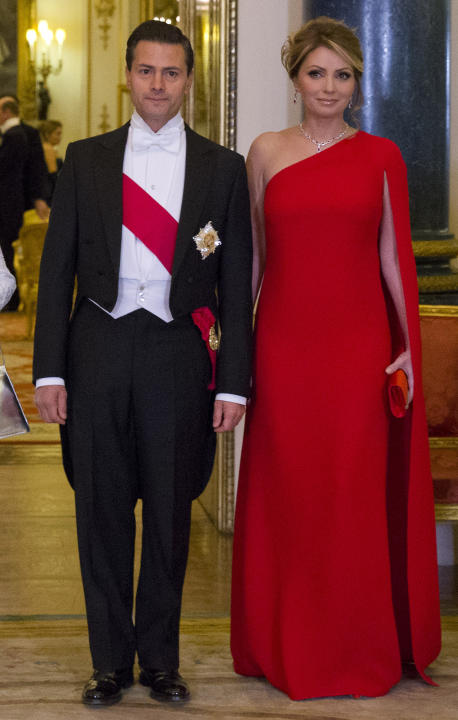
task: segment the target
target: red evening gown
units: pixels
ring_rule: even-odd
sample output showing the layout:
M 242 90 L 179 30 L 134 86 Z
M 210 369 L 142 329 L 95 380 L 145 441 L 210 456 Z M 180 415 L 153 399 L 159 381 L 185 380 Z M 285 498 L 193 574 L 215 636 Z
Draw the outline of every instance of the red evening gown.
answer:
M 362 132 L 277 173 L 266 186 L 265 203 L 267 262 L 257 315 L 253 399 L 248 412 L 238 491 L 234 544 L 231 645 L 236 673 L 265 677 L 293 699 L 346 695 L 378 696 L 386 693 L 401 677 L 401 662 L 414 662 L 421 676 L 441 649 L 432 487 L 421 381 L 417 284 L 410 238 L 406 170 L 398 149 L 391 141 Z M 384 369 L 398 353 L 394 320 L 381 278 L 378 248 L 385 176 L 388 183 L 413 356 L 416 395 L 405 419 L 391 419 L 387 408 Z

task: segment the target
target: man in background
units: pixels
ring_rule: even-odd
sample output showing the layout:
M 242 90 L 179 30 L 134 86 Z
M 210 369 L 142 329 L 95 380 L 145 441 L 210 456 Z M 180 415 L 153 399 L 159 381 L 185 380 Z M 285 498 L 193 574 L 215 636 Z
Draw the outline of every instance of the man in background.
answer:
M 0 158 L 0 245 L 8 269 L 14 276 L 14 250 L 12 244 L 18 237 L 19 230 L 22 224 L 25 202 L 23 190 L 25 169 L 28 151 L 26 135 L 20 124 L 18 104 L 12 99 L 0 101 L 0 131 L 1 135 Z M 17 288 L 10 300 L 3 309 L 7 311 L 17 310 L 19 298 Z
M 25 210 L 34 208 L 41 220 L 48 220 L 50 209 L 45 200 L 47 183 L 47 170 L 39 132 L 37 129 L 21 120 L 20 125 L 25 134 L 27 142 L 27 154 L 24 171 L 24 183 L 23 187 Z M 17 103 L 20 115 L 20 104 L 18 98 L 12 95 L 0 95 L 0 104 L 6 101 Z

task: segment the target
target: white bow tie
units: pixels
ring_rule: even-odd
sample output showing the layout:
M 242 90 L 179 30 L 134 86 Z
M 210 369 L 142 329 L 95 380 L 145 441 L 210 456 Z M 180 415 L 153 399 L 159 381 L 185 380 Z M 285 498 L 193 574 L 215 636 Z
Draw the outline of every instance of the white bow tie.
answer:
M 140 128 L 132 128 L 132 147 L 133 151 L 143 151 L 152 148 L 160 148 L 173 153 L 178 153 L 180 145 L 180 128 L 171 128 L 162 133 L 160 131 L 157 133 L 149 132 Z

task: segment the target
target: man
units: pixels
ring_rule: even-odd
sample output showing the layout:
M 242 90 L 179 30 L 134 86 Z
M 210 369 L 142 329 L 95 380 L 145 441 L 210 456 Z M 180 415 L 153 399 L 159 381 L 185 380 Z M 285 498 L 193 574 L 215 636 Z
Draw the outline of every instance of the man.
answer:
M 25 134 L 27 142 L 27 154 L 24 172 L 24 190 L 25 210 L 34 208 L 41 220 L 47 220 L 49 216 L 49 207 L 45 200 L 47 184 L 47 170 L 42 146 L 39 131 L 34 127 L 20 120 L 20 125 Z M 0 95 L 0 104 L 6 101 L 16 103 L 20 112 L 20 105 L 19 100 L 16 96 L 10 95 Z
M 25 134 L 20 125 L 18 104 L 11 100 L 4 100 L 0 105 L 0 131 L 1 135 L 0 158 L 0 246 L 3 253 L 8 270 L 14 275 L 14 249 L 12 244 L 17 238 L 22 223 L 24 208 L 23 184 L 27 153 L 27 142 Z M 16 289 L 4 310 L 16 310 L 19 302 L 19 295 Z
M 82 692 L 85 704 L 106 705 L 120 700 L 122 688 L 131 685 L 135 651 L 141 667 L 140 682 L 150 687 L 152 697 L 165 701 L 188 700 L 190 691 L 179 674 L 178 639 L 181 598 L 188 546 L 191 502 L 207 483 L 214 453 L 215 433 L 232 429 L 241 419 L 249 390 L 251 330 L 251 237 L 245 168 L 242 157 L 199 136 L 183 123 L 179 109 L 192 84 L 193 53 L 188 39 L 175 26 L 148 20 L 133 31 L 126 47 L 126 79 L 135 109 L 131 123 L 113 132 L 71 144 L 57 184 L 42 261 L 35 341 L 36 402 L 43 420 L 61 424 L 64 466 L 75 491 L 78 538 L 94 673 Z M 134 509 L 138 496 L 143 500 L 142 562 L 136 595 L 135 626 L 132 621 L 133 591 Z M 78 291 L 72 318 L 69 322 L 75 274 Z M 216 361 L 216 321 L 222 332 Z

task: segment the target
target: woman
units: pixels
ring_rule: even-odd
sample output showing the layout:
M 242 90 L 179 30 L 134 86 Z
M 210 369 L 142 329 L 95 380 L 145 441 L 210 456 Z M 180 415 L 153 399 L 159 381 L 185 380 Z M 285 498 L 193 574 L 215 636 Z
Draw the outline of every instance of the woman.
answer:
M 55 120 L 46 120 L 40 123 L 39 130 L 48 173 L 48 178 L 46 198 L 47 203 L 51 204 L 52 198 L 58 175 L 63 163 L 62 159 L 58 157 L 56 146 L 60 143 L 62 135 L 62 123 Z
M 16 287 L 16 282 L 14 277 L 7 268 L 3 254 L 0 249 L 0 309 L 2 309 L 9 301 Z
M 421 676 L 439 651 L 440 639 L 433 503 L 421 377 L 416 273 L 410 242 L 406 172 L 399 150 L 391 141 L 364 133 L 346 124 L 343 113 L 358 106 L 363 62 L 358 39 L 345 24 L 323 17 L 306 23 L 283 47 L 283 62 L 304 105 L 305 117 L 300 126 L 259 136 L 251 146 L 248 165 L 255 237 L 254 293 L 263 281 L 257 315 L 253 399 L 247 421 L 238 494 L 234 545 L 232 647 L 235 670 L 244 675 L 263 676 L 294 699 L 344 695 L 375 696 L 385 694 L 401 677 L 401 663 L 414 663 Z M 386 396 L 386 375 L 404 368 L 409 382 L 409 407 L 403 419 L 390 418 Z

